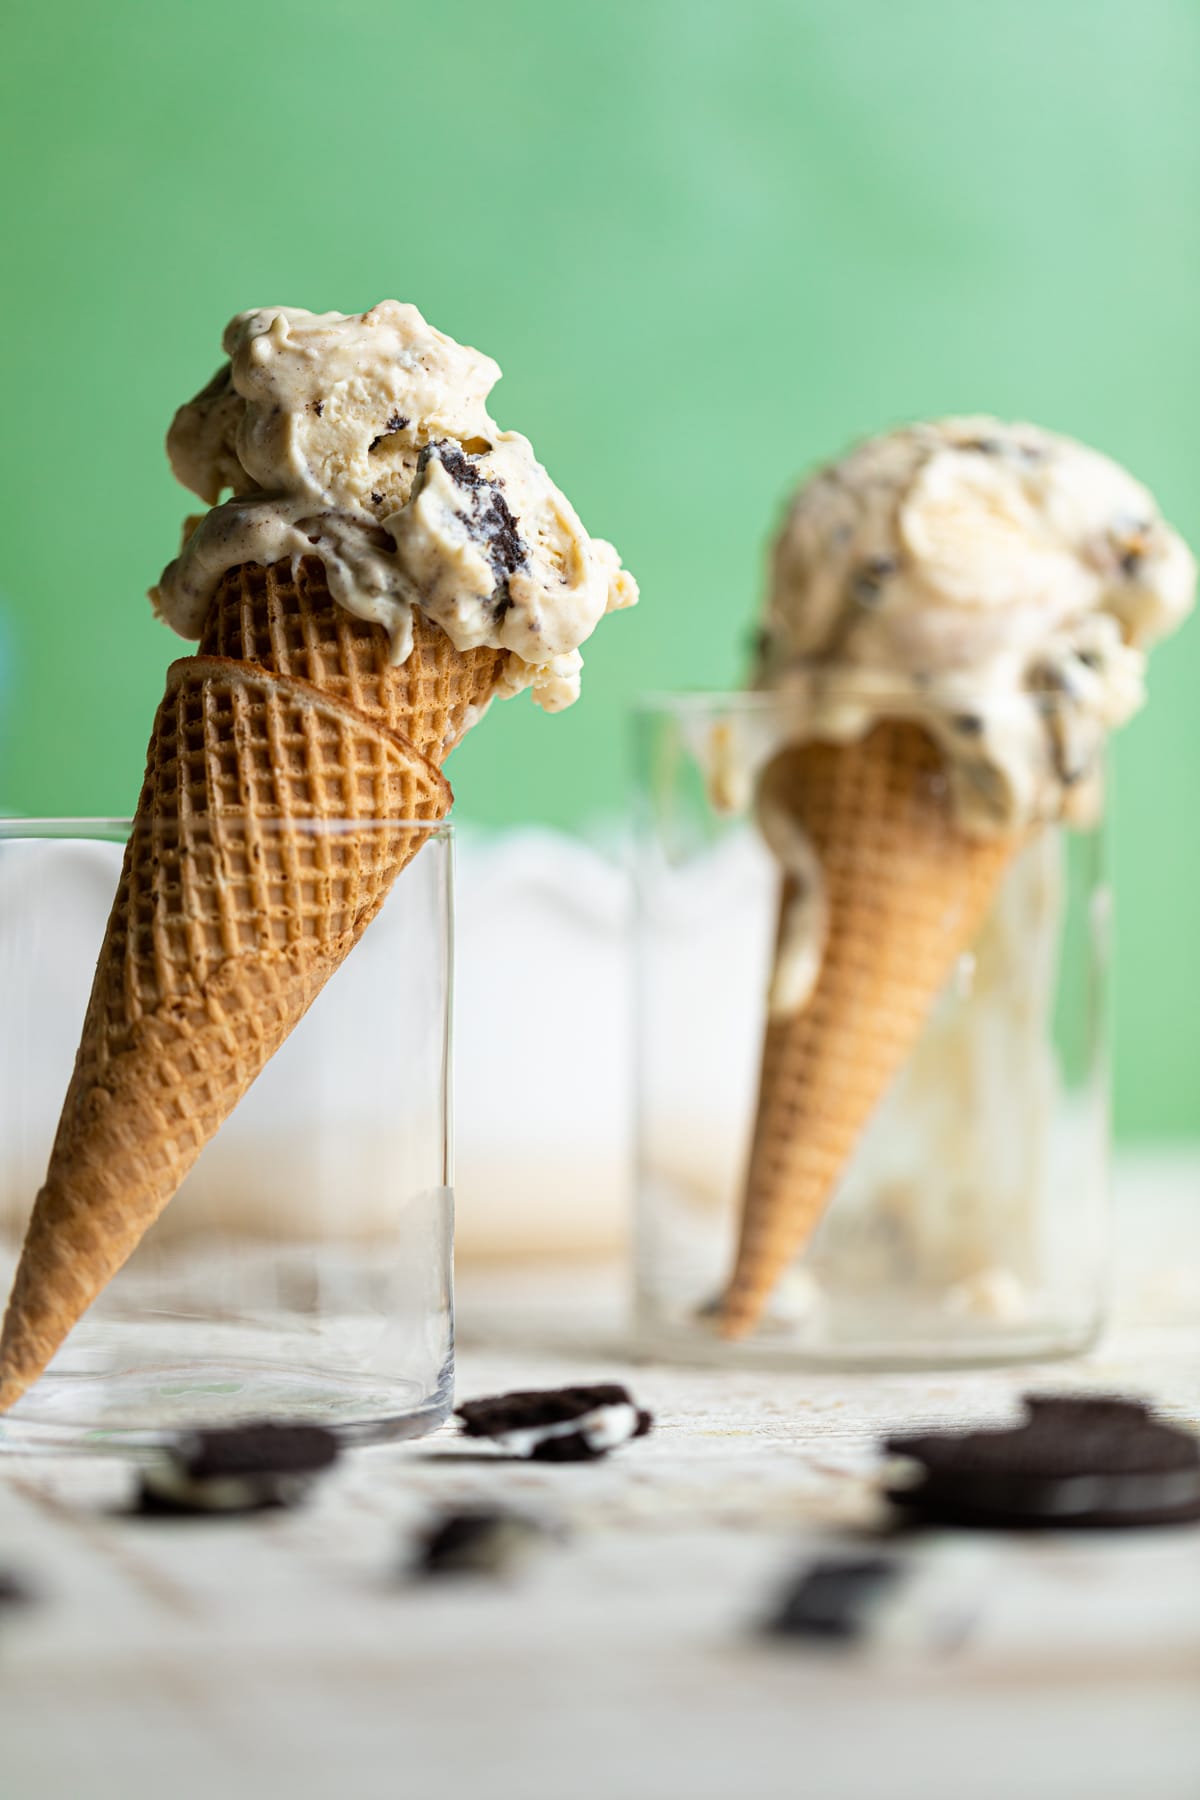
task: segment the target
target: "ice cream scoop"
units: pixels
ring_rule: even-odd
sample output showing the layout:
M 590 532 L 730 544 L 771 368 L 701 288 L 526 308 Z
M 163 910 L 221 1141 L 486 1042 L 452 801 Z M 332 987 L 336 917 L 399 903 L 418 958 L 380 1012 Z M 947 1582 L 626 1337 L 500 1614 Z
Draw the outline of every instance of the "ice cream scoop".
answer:
M 834 1190 L 868 1119 L 912 1049 L 938 991 L 979 928 L 1013 856 L 1043 823 L 1093 823 L 1100 811 L 1106 735 L 1141 706 L 1147 646 L 1179 625 L 1194 601 L 1195 561 L 1144 488 L 1104 455 L 1035 427 L 972 417 L 911 426 L 865 444 L 800 488 L 776 543 L 755 684 L 779 694 L 785 741 L 766 750 L 757 788 L 757 816 L 783 871 L 780 920 L 737 1259 L 720 1317 L 731 1337 L 752 1329 L 779 1274 L 800 1251 Z
M 929 732 L 945 757 L 958 823 L 975 835 L 1016 829 L 1045 819 L 1087 823 L 1102 805 L 1099 783 L 1106 735 L 1141 706 L 1147 647 L 1179 626 L 1193 604 L 1197 569 L 1190 552 L 1144 487 L 1107 456 L 1037 427 L 976 417 L 913 425 L 865 444 L 803 485 L 776 541 L 755 684 L 794 695 L 808 736 L 843 742 L 861 736 L 880 719 L 906 718 Z
M 502 693 L 531 686 L 540 705 L 557 711 L 579 695 L 580 646 L 606 612 L 633 604 L 638 590 L 610 544 L 589 536 L 522 436 L 499 428 L 486 411 L 487 396 L 501 373 L 495 361 L 431 328 L 412 305 L 386 300 L 362 315 L 314 314 L 291 308 L 262 308 L 236 316 L 223 335 L 229 360 L 202 392 L 178 412 L 167 441 L 176 476 L 212 507 L 187 533 L 180 556 L 167 567 L 152 597 L 165 619 L 184 637 L 199 637 L 220 581 L 233 566 L 318 556 L 335 600 L 353 615 L 387 629 L 394 664 L 403 664 L 411 651 L 414 606 L 462 651 L 485 646 L 508 653 Z
M 72 1326 L 137 1247 L 207 1143 L 356 943 L 452 798 L 441 764 L 494 698 L 529 688 L 552 711 L 578 694 L 581 643 L 606 611 L 632 604 L 638 593 L 611 546 L 590 538 L 520 436 L 498 431 L 484 409 L 497 365 L 430 328 L 414 308 L 387 301 L 361 316 L 269 309 L 238 315 L 224 336 L 230 362 L 177 416 L 167 443 L 177 474 L 211 504 L 152 593 L 161 615 L 200 650 L 172 665 L 151 737 L 146 774 L 45 1182 L 34 1205 L 0 1340 L 0 1411 L 12 1404 L 45 1367 Z

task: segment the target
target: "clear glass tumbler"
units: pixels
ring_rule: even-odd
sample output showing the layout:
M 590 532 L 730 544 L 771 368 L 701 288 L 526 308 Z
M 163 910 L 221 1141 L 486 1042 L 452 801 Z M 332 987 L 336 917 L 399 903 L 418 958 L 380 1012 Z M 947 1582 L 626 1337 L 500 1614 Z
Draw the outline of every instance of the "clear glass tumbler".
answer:
M 204 881 L 214 870 L 250 912 L 275 916 L 269 979 L 240 1015 L 227 995 L 219 1001 L 237 1032 L 251 1032 L 276 1006 L 293 1027 L 205 1146 L 161 1215 L 69 1335 L 47 1371 L 0 1422 L 0 1445 L 153 1438 L 170 1429 L 268 1416 L 323 1423 L 355 1442 L 421 1434 L 444 1420 L 452 1403 L 453 1340 L 449 1037 L 452 851 L 449 824 L 317 820 L 238 828 L 223 820 L 216 847 L 199 824 L 188 825 L 182 866 Z M 44 1179 L 131 822 L 5 820 L 0 822 L 0 1273 L 7 1294 L 36 1192 Z M 177 984 L 193 1045 L 208 1030 L 178 969 L 227 954 L 230 942 L 259 929 L 222 898 L 214 921 L 173 934 L 162 922 L 175 905 L 133 907 L 133 928 L 163 960 L 154 979 Z M 179 848 L 179 822 L 150 828 L 153 856 Z M 184 1104 L 204 1117 L 204 1092 L 183 1083 Z M 168 1085 L 162 1104 L 168 1129 L 177 1097 Z M 329 931 L 354 923 L 328 956 Z
M 765 695 L 719 694 L 649 699 L 636 714 L 636 1034 L 637 1076 L 636 1325 L 643 1352 L 705 1362 L 884 1367 L 961 1365 L 1073 1354 L 1092 1342 L 1102 1322 L 1107 1276 L 1109 1127 L 1106 1004 L 1109 916 L 1102 829 L 1040 828 L 1008 867 L 981 931 L 932 1005 L 920 1036 L 863 1131 L 808 1238 L 778 1281 L 755 1328 L 740 1342 L 722 1337 L 715 1321 L 736 1254 L 759 1085 L 768 986 L 779 913 L 781 873 L 754 820 L 755 773 L 796 728 L 785 704 Z

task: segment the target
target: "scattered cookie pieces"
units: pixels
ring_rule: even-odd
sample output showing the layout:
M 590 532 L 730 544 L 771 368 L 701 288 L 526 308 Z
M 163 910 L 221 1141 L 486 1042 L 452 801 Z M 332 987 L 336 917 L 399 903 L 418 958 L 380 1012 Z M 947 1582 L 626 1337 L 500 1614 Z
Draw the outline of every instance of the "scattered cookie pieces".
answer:
M 819 1558 L 794 1576 L 785 1589 L 777 1611 L 770 1616 L 764 1628 L 769 1635 L 781 1638 L 849 1642 L 865 1637 L 878 1606 L 899 1575 L 901 1565 L 894 1559 L 875 1556 L 851 1558 Z
M 1146 1525 L 1200 1519 L 1200 1438 L 1163 1422 L 1143 1403 L 1114 1396 L 1025 1396 L 1026 1420 L 1015 1428 L 893 1437 L 887 1440 L 887 1451 L 920 1465 L 916 1482 L 887 1489 L 890 1501 L 920 1520 L 956 1525 L 1013 1528 Z
M 623 1385 L 609 1383 L 542 1391 L 519 1391 L 465 1403 L 456 1409 L 465 1436 L 486 1439 L 509 1455 L 547 1462 L 590 1461 L 651 1430 L 653 1415 L 637 1406 Z
M 421 1542 L 413 1563 L 413 1573 L 422 1578 L 473 1575 L 501 1578 L 513 1575 L 536 1549 L 551 1540 L 547 1529 L 528 1516 L 502 1510 L 481 1508 L 447 1513 L 434 1522 Z
M 25 1607 L 33 1603 L 36 1596 L 33 1588 L 12 1568 L 0 1564 L 0 1614 Z
M 197 1514 L 234 1514 L 294 1504 L 302 1499 L 318 1475 L 336 1462 L 340 1446 L 334 1434 L 320 1426 L 257 1422 L 244 1425 L 189 1433 L 164 1448 L 160 1456 L 141 1471 L 139 1509 L 146 1513 Z

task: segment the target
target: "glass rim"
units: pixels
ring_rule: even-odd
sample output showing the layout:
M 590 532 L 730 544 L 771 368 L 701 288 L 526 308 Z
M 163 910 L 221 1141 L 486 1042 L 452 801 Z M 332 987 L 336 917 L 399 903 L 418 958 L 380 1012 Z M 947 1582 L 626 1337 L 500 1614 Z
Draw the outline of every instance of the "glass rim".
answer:
M 454 838 L 455 826 L 453 819 L 423 820 L 400 817 L 358 818 L 347 816 L 292 819 L 234 818 L 226 816 L 162 817 L 159 824 L 176 828 L 242 828 L 269 832 L 285 830 L 308 836 L 341 835 L 364 831 L 419 831 L 430 837 Z M 135 816 L 44 815 L 28 816 L 0 815 L 0 839 L 37 838 L 49 839 L 129 837 L 137 821 Z

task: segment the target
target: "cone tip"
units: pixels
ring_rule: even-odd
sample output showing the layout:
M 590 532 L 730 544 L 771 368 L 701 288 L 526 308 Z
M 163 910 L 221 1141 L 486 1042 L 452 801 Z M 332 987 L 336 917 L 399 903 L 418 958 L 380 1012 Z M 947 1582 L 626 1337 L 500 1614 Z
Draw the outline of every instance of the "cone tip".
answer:
M 30 1384 L 30 1378 L 22 1376 L 19 1371 L 10 1367 L 6 1362 L 0 1361 L 0 1414 L 6 1413 L 24 1394 Z

